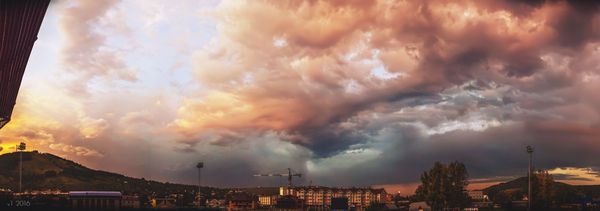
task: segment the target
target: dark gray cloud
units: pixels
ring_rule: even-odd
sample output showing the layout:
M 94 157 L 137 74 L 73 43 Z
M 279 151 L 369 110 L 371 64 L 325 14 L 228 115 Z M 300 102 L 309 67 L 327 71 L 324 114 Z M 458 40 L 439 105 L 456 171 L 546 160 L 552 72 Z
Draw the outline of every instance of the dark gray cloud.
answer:
M 598 72 L 598 43 L 600 19 L 597 3 L 583 3 L 576 1 L 465 1 L 460 3 L 443 1 L 337 3 L 318 1 L 288 3 L 261 1 L 241 7 L 221 6 L 219 13 L 229 21 L 237 18 L 244 19 L 243 23 L 223 21 L 219 25 L 227 37 L 215 45 L 217 52 L 200 54 L 197 71 L 198 80 L 217 93 L 204 98 L 202 102 L 184 107 L 178 119 L 188 124 L 173 124 L 176 131 L 188 135 L 220 130 L 234 141 L 221 140 L 213 143 L 225 147 L 233 147 L 248 140 L 241 138 L 251 130 L 254 137 L 275 133 L 281 140 L 304 148 L 313 153 L 304 158 L 309 176 L 325 184 L 361 184 L 411 182 L 435 161 L 447 162 L 457 160 L 465 162 L 474 177 L 487 177 L 521 175 L 526 162 L 525 145 L 536 145 L 536 164 L 539 168 L 599 166 L 592 157 L 599 152 L 595 149 L 598 133 L 594 133 L 600 123 L 598 107 L 591 94 Z M 382 79 L 372 75 L 376 68 L 401 76 Z M 291 13 L 291 18 L 265 23 L 265 17 Z M 210 119 L 197 119 L 218 111 L 223 115 Z M 281 39 L 284 45 L 274 46 L 274 39 Z M 358 91 L 348 91 L 350 80 Z M 319 25 L 321 19 L 331 20 L 328 25 Z M 224 104 L 225 97 L 233 107 Z M 244 28 L 239 25 L 250 25 L 254 27 Z M 321 11 L 315 15 L 308 11 Z M 248 108 L 247 112 L 235 108 Z M 203 141 L 195 138 L 191 143 Z
M 376 158 L 351 167 L 353 168 L 332 170 L 318 177 L 327 184 L 331 183 L 339 185 L 363 185 L 404 183 L 415 182 L 421 173 L 429 168 L 435 161 L 448 162 L 457 160 L 465 163 L 472 178 L 487 178 L 501 176 L 522 176 L 526 174 L 528 162 L 528 158 L 524 149 L 527 144 L 535 145 L 534 163 L 536 168 L 543 169 L 550 169 L 562 166 L 569 166 L 581 168 L 600 165 L 594 157 L 599 151 L 595 148 L 590 148 L 590 144 L 597 145 L 597 143 L 590 143 L 596 141 L 597 135 L 577 138 L 566 141 L 564 137 L 549 135 L 553 130 L 532 125 L 515 123 L 510 125 L 487 129 L 483 132 L 469 131 L 455 131 L 445 134 L 430 137 L 420 134 L 414 134 L 419 128 L 408 126 L 399 127 L 388 135 L 388 139 L 383 139 L 378 141 L 386 143 L 385 148 L 379 148 L 381 154 Z M 563 136 L 578 136 L 578 133 L 562 133 Z M 346 175 L 342 178 L 335 177 L 335 175 Z M 540 130 L 531 130 L 532 126 Z M 357 164 L 362 161 L 356 160 Z
M 23 129 L 16 136 L 32 139 L 47 140 L 94 149 L 103 154 L 103 158 L 85 158 L 96 167 L 153 179 L 178 182 L 196 183 L 195 161 L 205 161 L 204 184 L 219 186 L 243 186 L 285 184 L 284 178 L 253 178 L 252 174 L 282 172 L 289 167 L 307 175 L 299 181 L 325 185 L 370 185 L 414 182 L 435 161 L 449 162 L 457 160 L 465 163 L 473 178 L 505 178 L 524 174 L 527 162 L 524 147 L 531 144 L 536 147 L 535 162 L 537 168 L 574 167 L 599 167 L 596 160 L 600 122 L 600 100 L 597 95 L 600 66 L 600 17 L 597 4 L 574 1 L 317 1 L 311 0 L 288 2 L 266 0 L 249 2 L 223 1 L 212 14 L 217 24 L 218 37 L 195 52 L 193 72 L 197 85 L 161 102 L 170 106 L 162 107 L 154 99 L 136 100 L 135 92 L 111 93 L 96 98 L 101 100 L 82 103 L 73 123 L 50 129 Z M 102 77 L 133 81 L 138 78 L 118 55 L 105 49 L 108 35 L 93 31 L 119 1 L 104 3 L 84 3 L 65 8 L 61 21 L 64 33 L 69 41 L 63 50 L 65 67 L 73 72 L 80 72 L 76 86 L 81 92 L 90 78 Z M 96 138 L 82 139 L 79 126 L 86 117 L 92 122 L 106 123 Z

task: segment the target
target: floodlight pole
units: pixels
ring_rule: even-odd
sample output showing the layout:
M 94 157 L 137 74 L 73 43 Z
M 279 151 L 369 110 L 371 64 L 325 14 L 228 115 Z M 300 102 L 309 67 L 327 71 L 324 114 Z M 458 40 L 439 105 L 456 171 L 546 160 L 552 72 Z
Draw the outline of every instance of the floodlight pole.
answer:
M 20 162 L 19 163 L 19 192 L 22 192 L 22 154 L 23 152 L 26 148 L 26 144 L 22 142 L 20 144 L 16 146 L 16 150 L 19 151 Z
M 23 192 L 22 191 L 22 151 L 20 151 L 19 154 L 20 159 L 19 166 L 19 193 Z
M 526 147 L 526 152 L 528 153 L 529 157 L 528 177 L 528 211 L 531 211 L 532 195 L 532 185 L 531 181 L 532 177 L 532 161 L 533 147 L 529 146 Z
M 201 193 L 200 195 L 201 191 L 201 170 L 204 166 L 203 162 L 199 162 L 196 167 L 198 168 L 198 205 L 199 209 L 201 206 Z

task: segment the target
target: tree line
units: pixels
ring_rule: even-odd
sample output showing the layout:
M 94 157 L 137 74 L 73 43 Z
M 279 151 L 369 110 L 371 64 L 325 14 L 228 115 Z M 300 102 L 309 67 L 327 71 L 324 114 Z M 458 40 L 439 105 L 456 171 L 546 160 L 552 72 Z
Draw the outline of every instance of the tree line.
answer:
M 465 208 L 471 206 L 471 199 L 468 194 L 467 190 L 469 175 L 465 165 L 457 161 L 447 164 L 443 164 L 439 162 L 435 162 L 432 168 L 422 173 L 420 178 L 421 183 L 416 190 L 412 200 L 426 202 L 434 211 L 448 209 Z M 565 203 L 573 203 L 583 196 L 575 190 L 572 186 L 562 183 L 555 182 L 551 174 L 543 170 L 539 170 L 532 173 L 532 208 L 535 210 L 542 210 Z M 513 181 L 516 187 L 501 189 L 494 189 L 488 190 L 489 197 L 494 203 L 506 208 L 511 208 L 512 201 L 522 201 L 527 200 L 527 176 Z

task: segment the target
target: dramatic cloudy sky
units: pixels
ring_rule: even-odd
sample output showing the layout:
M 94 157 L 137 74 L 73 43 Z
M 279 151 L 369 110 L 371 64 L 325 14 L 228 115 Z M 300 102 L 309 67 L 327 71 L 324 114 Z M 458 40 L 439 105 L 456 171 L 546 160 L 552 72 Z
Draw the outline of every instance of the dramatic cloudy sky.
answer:
M 302 0 L 160 1 L 138 0 L 76 1 L 62 0 L 50 5 L 26 70 L 12 122 L 0 131 L 0 144 L 6 154 L 17 141 L 26 141 L 32 149 L 57 154 L 95 168 L 163 181 L 194 183 L 196 178 L 195 161 L 205 161 L 203 184 L 214 186 L 285 185 L 285 179 L 251 177 L 256 173 L 279 173 L 289 167 L 306 175 L 297 183 L 318 185 L 412 187 L 421 173 L 436 161 L 447 162 L 457 160 L 465 163 L 474 183 L 506 180 L 526 173 L 527 164 L 526 145 L 535 146 L 534 162 L 537 168 L 548 169 L 560 180 L 576 184 L 600 184 L 600 74 L 600 8 L 598 4 L 557 1 L 536 1 L 496 0 L 478 1 Z

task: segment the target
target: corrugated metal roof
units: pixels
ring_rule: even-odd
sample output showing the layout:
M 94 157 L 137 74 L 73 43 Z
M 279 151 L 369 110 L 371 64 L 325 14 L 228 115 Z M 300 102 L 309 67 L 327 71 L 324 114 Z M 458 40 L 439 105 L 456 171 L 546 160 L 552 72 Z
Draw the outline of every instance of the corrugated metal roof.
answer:
M 14 107 L 24 71 L 39 30 L 50 0 L 0 0 L 0 129 L 9 121 Z
M 69 194 L 70 197 L 121 197 L 122 195 L 122 193 L 117 191 L 70 191 Z

